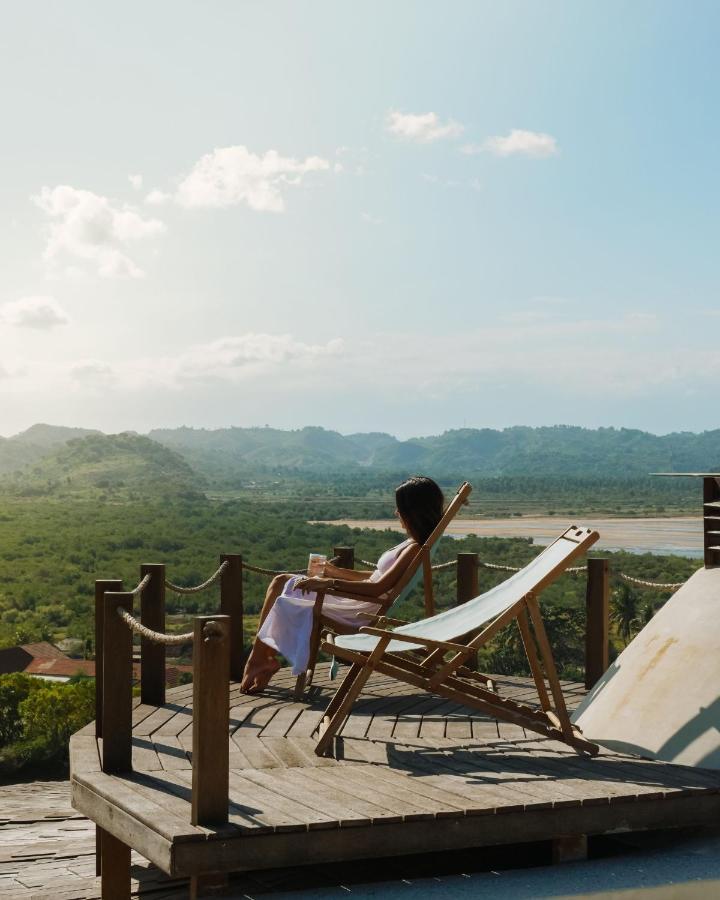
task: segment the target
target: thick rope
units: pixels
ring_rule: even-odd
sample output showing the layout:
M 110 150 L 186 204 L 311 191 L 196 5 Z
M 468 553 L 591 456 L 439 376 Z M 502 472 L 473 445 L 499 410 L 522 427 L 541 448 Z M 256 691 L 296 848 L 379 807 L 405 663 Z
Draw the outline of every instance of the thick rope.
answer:
M 300 570 L 288 571 L 287 569 L 277 570 L 269 569 L 249 564 L 243 561 L 243 569 L 253 573 L 259 574 L 272 577 L 279 575 L 306 574 L 306 569 Z
M 622 573 L 618 573 L 619 577 L 628 582 L 634 584 L 644 587 L 660 589 L 666 589 L 675 590 L 683 586 L 686 582 L 672 583 L 661 583 L 643 580 Z
M 194 633 L 190 632 L 181 634 L 165 634 L 157 632 L 144 625 L 136 619 L 126 610 L 121 607 L 117 607 L 117 612 L 119 616 L 132 631 L 140 636 L 149 640 L 154 643 L 169 645 L 185 644 L 193 641 Z
M 134 597 L 138 596 L 150 582 L 150 574 L 146 574 L 144 577 L 133 590 L 129 592 Z
M 229 565 L 229 561 L 225 560 L 216 571 L 204 582 L 196 586 L 192 587 L 179 586 L 165 579 L 165 585 L 167 589 L 174 593 L 184 595 L 189 595 L 201 592 L 213 585 Z

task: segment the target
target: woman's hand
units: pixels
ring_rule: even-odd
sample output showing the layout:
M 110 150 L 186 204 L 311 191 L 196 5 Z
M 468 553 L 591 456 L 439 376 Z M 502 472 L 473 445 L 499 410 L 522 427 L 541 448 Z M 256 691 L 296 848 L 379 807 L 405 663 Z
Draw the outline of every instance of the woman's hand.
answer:
M 319 592 L 326 592 L 332 589 L 333 579 L 326 577 L 308 577 L 300 579 L 296 582 L 295 587 L 299 589 L 304 593 L 312 591 Z

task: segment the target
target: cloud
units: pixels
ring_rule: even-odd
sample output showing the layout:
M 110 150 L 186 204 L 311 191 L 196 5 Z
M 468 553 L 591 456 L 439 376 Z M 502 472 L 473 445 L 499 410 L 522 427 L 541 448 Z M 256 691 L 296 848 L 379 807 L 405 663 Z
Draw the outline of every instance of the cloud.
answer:
M 375 216 L 368 212 L 361 212 L 361 219 L 368 224 L 377 226 L 382 224 L 383 221 L 382 218 Z
M 146 204 L 159 206 L 167 203 L 172 200 L 172 194 L 161 191 L 157 189 L 154 189 L 145 196 L 144 201 Z
M 472 155 L 484 152 L 489 152 L 496 156 L 505 157 L 513 155 L 520 155 L 535 158 L 545 158 L 555 155 L 559 152 L 556 139 L 548 134 L 518 129 L 514 129 L 506 136 L 490 136 L 481 145 L 473 144 L 464 145 L 460 151 L 466 154 Z
M 391 110 L 386 114 L 386 128 L 388 132 L 401 139 L 422 143 L 430 143 L 438 140 L 457 137 L 465 130 L 461 124 L 453 120 L 442 123 L 435 111 L 421 114 L 407 114 Z
M 86 190 L 77 189 L 67 185 L 60 185 L 53 188 L 45 187 L 31 199 L 44 212 L 50 221 L 44 259 L 54 267 L 68 258 L 75 262 L 79 260 L 89 266 L 101 277 L 142 277 L 144 273 L 124 251 L 128 244 L 157 236 L 165 231 L 165 225 L 157 219 L 146 218 L 127 204 L 114 207 L 107 198 Z
M 285 208 L 283 194 L 285 188 L 299 185 L 308 173 L 329 170 L 329 161 L 314 155 L 301 160 L 291 157 L 284 157 L 274 150 L 270 150 L 261 155 L 250 152 L 244 145 L 217 148 L 201 158 L 179 185 L 175 194 L 175 200 L 181 206 L 188 208 L 219 208 L 242 205 L 258 211 L 282 212 Z
M 85 359 L 77 362 L 71 365 L 69 372 L 72 379 L 87 386 L 106 386 L 110 383 L 115 380 L 115 371 L 111 366 L 97 359 Z
M 134 190 L 138 190 L 142 187 L 143 181 L 143 176 L 140 174 L 131 174 L 127 176 L 130 183 Z
M 343 350 L 343 342 L 339 337 L 324 344 L 308 344 L 297 340 L 289 334 L 276 335 L 263 333 L 248 333 L 240 336 L 222 338 L 193 348 L 178 358 L 173 368 L 175 376 L 183 380 L 189 380 L 213 378 L 234 379 L 251 371 L 277 368 L 286 364 L 314 362 L 325 357 L 337 356 Z
M 15 301 L 4 304 L 0 309 L 0 320 L 14 326 L 44 330 L 49 330 L 57 326 L 64 325 L 69 322 L 68 316 L 52 296 L 29 296 Z

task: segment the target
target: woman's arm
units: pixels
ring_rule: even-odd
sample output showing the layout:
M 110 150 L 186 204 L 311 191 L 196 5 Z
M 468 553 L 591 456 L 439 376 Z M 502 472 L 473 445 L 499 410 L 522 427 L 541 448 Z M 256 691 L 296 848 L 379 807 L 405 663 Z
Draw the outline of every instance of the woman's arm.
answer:
M 329 562 L 324 564 L 324 577 L 328 577 L 337 579 L 341 579 L 354 582 L 357 581 L 367 580 L 372 574 L 372 570 L 363 570 L 347 569 L 336 566 Z
M 403 574 L 417 554 L 419 547 L 417 543 L 413 542 L 399 554 L 392 566 L 376 581 L 365 579 L 361 581 L 346 580 L 342 578 L 310 578 L 302 579 L 296 582 L 296 587 L 303 591 L 323 591 L 335 594 L 341 594 L 345 591 L 372 599 L 379 598 L 396 583 Z

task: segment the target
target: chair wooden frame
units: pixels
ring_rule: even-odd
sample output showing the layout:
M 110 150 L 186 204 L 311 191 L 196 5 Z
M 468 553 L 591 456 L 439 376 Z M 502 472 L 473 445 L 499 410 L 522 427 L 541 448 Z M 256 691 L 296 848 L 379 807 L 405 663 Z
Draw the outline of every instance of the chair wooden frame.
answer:
M 572 527 L 556 540 L 567 540 L 568 546 L 562 558 L 537 580 L 531 590 L 525 591 L 488 622 L 478 621 L 474 636 L 464 643 L 460 635 L 457 641 L 439 640 L 413 633 L 404 634 L 383 627 L 367 626 L 359 630 L 378 639 L 373 649 L 365 651 L 341 647 L 330 636 L 321 647 L 351 665 L 349 671 L 329 705 L 320 724 L 316 755 L 324 756 L 369 677 L 375 671 L 553 739 L 564 742 L 576 750 L 594 756 L 599 750 L 597 745 L 583 738 L 581 732 L 571 723 L 538 602 L 539 593 L 558 576 L 600 536 L 594 531 Z M 488 682 L 488 677 L 471 670 L 464 665 L 468 658 L 491 639 L 501 629 L 513 621 L 517 622 L 539 698 L 539 708 L 500 696 Z M 398 652 L 386 652 L 391 641 L 423 646 L 425 657 L 420 661 Z M 432 619 L 421 622 L 424 632 L 432 631 Z
M 412 560 L 395 585 L 377 600 L 366 595 L 345 591 L 337 594 L 329 591 L 317 593 L 313 610 L 313 625 L 311 633 L 308 669 L 297 677 L 295 689 L 295 698 L 300 700 L 305 689 L 311 685 L 320 648 L 323 629 L 339 634 L 354 634 L 364 625 L 376 625 L 381 618 L 385 624 L 404 624 L 399 620 L 389 619 L 383 615 L 411 585 L 421 566 L 425 599 L 425 616 L 431 616 L 435 613 L 432 574 L 432 554 L 437 542 L 463 506 L 467 504 L 472 488 L 471 483 L 463 482 L 446 508 L 438 524 Z M 370 599 L 381 607 L 376 614 L 370 615 L 358 613 L 358 626 L 349 626 L 324 616 L 322 612 L 323 600 L 327 595 L 366 602 Z

